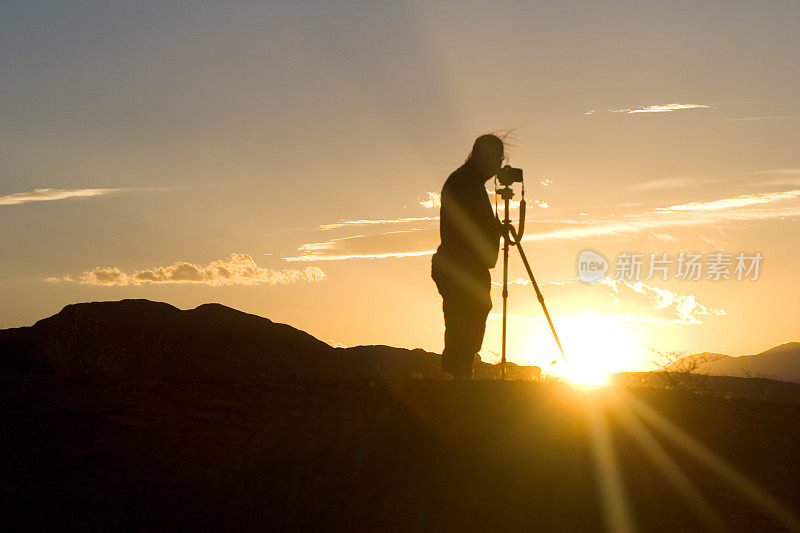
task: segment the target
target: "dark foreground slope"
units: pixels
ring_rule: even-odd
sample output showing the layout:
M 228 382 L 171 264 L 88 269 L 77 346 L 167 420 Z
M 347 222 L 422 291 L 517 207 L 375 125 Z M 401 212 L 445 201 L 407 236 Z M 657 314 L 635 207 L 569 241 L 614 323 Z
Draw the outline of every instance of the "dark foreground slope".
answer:
M 439 376 L 436 354 L 376 345 L 337 350 L 294 328 L 211 303 L 186 312 L 158 302 L 129 300 L 73 305 L 31 327 L 0 331 L 0 524 L 6 529 L 199 529 L 288 528 L 490 530 L 598 531 L 608 524 L 645 530 L 784 530 L 797 526 L 794 516 L 800 504 L 800 405 L 791 399 L 798 385 L 782 384 L 781 394 L 757 396 L 786 403 L 694 395 L 684 390 L 610 389 L 586 392 L 559 385 L 485 380 L 466 383 L 414 378 Z M 480 365 L 479 375 L 492 376 L 492 365 Z
M 191 310 L 181 310 L 168 304 L 145 299 L 69 304 L 60 312 L 29 327 L 0 330 L 0 371 L 52 373 L 71 375 L 118 376 L 149 378 L 174 377 L 223 377 L 283 379 L 297 377 L 314 379 L 436 377 L 440 376 L 438 355 L 420 349 L 411 350 L 381 346 L 365 346 L 336 349 L 298 329 L 218 304 L 205 304 Z M 534 369 L 509 364 L 509 372 L 512 377 L 529 377 Z M 487 376 L 496 373 L 492 365 L 481 364 L 477 370 L 478 375 Z
M 586 393 L 560 385 L 488 381 L 460 383 L 437 380 L 378 381 L 370 380 L 101 380 L 65 375 L 0 375 L 0 523 L 11 529 L 227 529 L 257 528 L 394 529 L 479 530 L 600 531 L 609 521 L 647 531 L 709 530 L 766 531 L 787 529 L 800 504 L 800 407 L 700 396 L 676 391 L 609 389 Z

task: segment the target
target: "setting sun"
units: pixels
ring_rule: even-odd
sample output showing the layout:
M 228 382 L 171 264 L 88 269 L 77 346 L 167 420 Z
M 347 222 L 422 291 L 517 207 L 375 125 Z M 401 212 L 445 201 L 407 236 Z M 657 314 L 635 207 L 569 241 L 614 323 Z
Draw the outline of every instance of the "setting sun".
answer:
M 599 366 L 581 365 L 565 363 L 558 373 L 564 378 L 574 385 L 589 386 L 603 386 L 608 384 L 610 376 L 609 372 Z
M 607 384 L 611 374 L 627 370 L 636 366 L 641 357 L 642 349 L 636 335 L 623 319 L 613 315 L 604 315 L 589 311 L 571 315 L 561 316 L 554 321 L 568 360 L 562 360 L 552 337 L 537 331 L 536 336 L 530 343 L 530 358 L 543 363 L 542 368 L 548 370 L 553 376 L 563 378 L 575 384 L 599 386 Z

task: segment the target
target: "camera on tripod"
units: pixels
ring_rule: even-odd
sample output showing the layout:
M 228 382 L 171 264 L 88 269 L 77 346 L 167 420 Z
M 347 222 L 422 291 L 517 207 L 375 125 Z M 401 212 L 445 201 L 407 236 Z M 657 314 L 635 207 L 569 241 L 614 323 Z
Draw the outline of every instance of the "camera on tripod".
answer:
M 503 300 L 502 317 L 501 380 L 506 378 L 506 340 L 507 318 L 508 284 L 508 258 L 510 246 L 516 246 L 520 254 L 524 266 L 530 279 L 538 300 L 541 305 L 547 321 L 563 359 L 566 363 L 566 357 L 546 305 L 522 246 L 522 237 L 524 233 L 525 214 L 526 204 L 524 194 L 523 172 L 521 168 L 516 168 L 506 165 L 499 170 L 496 177 L 502 187 L 497 187 L 495 193 L 503 199 L 504 205 L 504 216 L 503 220 L 498 220 L 501 226 L 501 235 L 503 239 L 503 287 L 502 296 Z M 518 182 L 522 184 L 522 198 L 519 203 L 519 231 L 514 227 L 510 219 L 510 204 L 514 191 L 511 185 Z
M 515 168 L 507 165 L 498 170 L 497 178 L 500 184 L 504 186 L 510 186 L 515 182 L 523 183 L 523 172 L 521 168 Z

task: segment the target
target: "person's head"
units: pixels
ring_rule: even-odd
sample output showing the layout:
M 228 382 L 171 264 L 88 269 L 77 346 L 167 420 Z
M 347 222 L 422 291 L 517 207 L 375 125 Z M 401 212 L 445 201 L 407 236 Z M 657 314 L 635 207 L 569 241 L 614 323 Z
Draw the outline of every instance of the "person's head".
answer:
M 477 138 L 474 142 L 472 150 L 467 160 L 468 164 L 475 168 L 482 179 L 487 180 L 496 174 L 500 169 L 504 156 L 504 146 L 503 142 L 497 135 L 491 134 L 485 134 Z

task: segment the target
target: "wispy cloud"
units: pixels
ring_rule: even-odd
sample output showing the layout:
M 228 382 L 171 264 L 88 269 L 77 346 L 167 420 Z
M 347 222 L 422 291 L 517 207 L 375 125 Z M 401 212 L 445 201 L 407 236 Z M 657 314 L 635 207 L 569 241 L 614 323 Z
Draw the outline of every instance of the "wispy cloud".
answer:
M 80 283 L 85 285 L 120 286 L 151 284 L 194 284 L 214 286 L 249 285 L 276 285 L 303 282 L 318 282 L 324 280 L 326 276 L 325 272 L 317 267 L 311 267 L 301 270 L 288 269 L 282 270 L 275 270 L 262 267 L 256 264 L 252 257 L 246 254 L 233 253 L 227 259 L 214 261 L 203 267 L 192 263 L 180 261 L 164 267 L 155 267 L 143 270 L 139 270 L 129 274 L 116 267 L 97 267 L 83 273 L 80 278 Z M 46 278 L 48 283 L 67 282 L 74 282 L 70 276 Z
M 53 283 L 70 282 L 74 282 L 74 281 L 70 275 L 66 275 L 62 276 L 59 276 L 49 277 L 44 280 L 46 283 Z
M 665 207 L 656 209 L 658 211 L 712 211 L 729 209 L 753 205 L 769 203 L 781 200 L 796 198 L 800 197 L 800 189 L 782 192 L 751 195 L 743 195 L 733 198 L 723 199 L 707 202 L 692 202 Z
M 735 222 L 772 219 L 800 216 L 800 208 L 788 208 L 784 209 L 772 209 L 743 211 L 735 213 L 720 213 L 716 216 L 702 216 L 698 214 L 690 214 L 668 218 L 664 217 L 660 218 L 655 217 L 639 216 L 623 221 L 608 219 L 599 220 L 595 224 L 582 227 L 569 227 L 546 232 L 527 234 L 522 240 L 527 241 L 540 241 L 570 239 L 576 239 L 617 235 L 631 235 L 660 228 L 691 226 L 709 224 L 718 224 L 726 222 Z
M 660 104 L 652 105 L 636 108 L 612 109 L 606 110 L 607 112 L 614 113 L 634 114 L 647 113 L 661 113 L 695 109 L 710 109 L 712 106 L 701 104 L 693 104 L 672 103 L 668 104 Z M 592 115 L 601 111 L 599 110 L 591 110 L 583 114 L 587 115 Z
M 299 255 L 292 257 L 284 257 L 284 260 L 292 262 L 327 261 L 354 259 L 379 259 L 413 257 L 432 255 L 436 246 L 434 242 L 438 234 L 435 229 L 412 229 L 410 230 L 387 232 L 374 235 L 355 235 L 326 241 L 304 244 L 298 248 Z
M 316 253 L 284 258 L 284 260 L 291 262 L 305 262 L 328 261 L 334 261 L 356 259 L 380 259 L 401 258 L 425 256 L 434 254 L 435 250 L 429 250 L 397 252 L 352 254 L 330 255 L 326 254 Z
M 654 191 L 658 190 L 700 187 L 711 184 L 726 183 L 743 186 L 787 186 L 800 185 L 800 168 L 783 168 L 709 175 L 693 175 L 662 178 L 635 183 L 628 187 L 627 190 L 633 192 Z
M 102 196 L 122 191 L 126 189 L 113 188 L 81 189 L 59 189 L 44 188 L 31 191 L 0 196 L 0 205 L 17 205 L 34 202 L 54 201 L 75 198 L 84 198 Z
M 711 182 L 718 181 L 711 178 L 687 177 L 673 177 L 645 181 L 636 183 L 627 188 L 628 191 L 650 191 L 668 189 L 684 188 L 703 185 Z
M 664 241 L 673 241 L 678 240 L 673 235 L 661 233 L 653 232 L 649 234 L 649 236 L 656 239 Z
M 527 219 L 527 231 L 523 241 L 543 241 L 570 240 L 616 236 L 644 235 L 666 241 L 677 240 L 665 230 L 691 226 L 719 228 L 726 223 L 792 218 L 800 216 L 800 188 L 787 191 L 739 196 L 702 202 L 691 202 L 656 208 L 648 211 L 620 216 L 602 217 L 585 216 L 571 219 Z M 434 227 L 381 233 L 374 235 L 356 235 L 301 245 L 297 256 L 283 258 L 288 261 L 331 261 L 335 260 L 400 258 L 430 255 L 438 245 L 438 233 Z
M 749 195 L 706 202 L 693 202 L 660 208 L 647 212 L 616 217 L 608 217 L 596 219 L 590 225 L 566 227 L 539 233 L 529 233 L 524 237 L 523 241 L 539 241 L 639 234 L 645 232 L 651 233 L 660 229 L 693 226 L 710 225 L 716 226 L 729 222 L 738 222 L 777 219 L 800 216 L 800 205 L 795 204 L 784 207 L 765 205 L 800 197 L 800 189 L 782 192 L 757 195 Z
M 509 280 L 508 283 L 511 286 L 515 285 L 526 286 L 531 286 L 532 284 L 531 279 L 521 278 L 516 278 L 518 279 Z M 568 281 L 561 282 L 557 282 L 549 281 L 536 283 L 540 286 L 563 286 L 568 285 L 574 283 L 574 280 L 570 280 Z M 491 285 L 496 286 L 501 286 L 504 284 L 498 281 L 496 282 L 491 282 Z
M 299 255 L 283 257 L 285 261 L 294 262 L 333 261 L 353 259 L 384 259 L 414 257 L 432 255 L 438 245 L 439 234 L 437 228 L 433 226 L 426 228 L 414 228 L 406 230 L 384 232 L 371 235 L 354 235 L 318 242 L 303 244 L 298 249 Z M 584 227 L 590 226 L 596 222 L 589 219 L 578 220 L 568 219 L 542 219 L 526 218 L 527 227 L 577 226 Z M 384 221 L 362 221 L 364 225 L 379 224 Z M 439 220 L 425 218 L 423 220 Z
M 768 116 L 756 116 L 724 119 L 721 119 L 721 121 L 751 121 L 770 120 L 789 119 L 793 119 L 800 118 L 800 115 L 770 115 Z
M 631 114 L 640 113 L 658 113 L 669 112 L 692 109 L 706 109 L 711 108 L 711 106 L 700 104 L 690 104 L 670 103 L 672 104 L 652 105 L 630 110 L 620 110 Z
M 339 229 L 349 227 L 360 227 L 390 225 L 398 225 L 410 223 L 427 222 L 434 222 L 439 220 L 439 216 L 424 216 L 420 217 L 411 217 L 380 219 L 357 219 L 343 220 L 318 226 L 317 229 L 325 231 Z M 433 192 L 426 192 L 418 201 L 419 205 L 427 209 L 437 208 L 441 206 L 441 194 Z M 486 189 L 491 201 L 502 202 L 502 199 L 496 195 L 494 190 Z M 540 208 L 546 208 L 550 207 L 547 201 L 535 200 L 531 203 Z M 510 200 L 510 209 L 515 210 L 519 208 L 520 204 L 519 200 Z M 540 182 L 545 187 L 552 184 L 552 180 L 546 179 Z
M 384 219 L 361 219 L 347 220 L 328 224 L 320 225 L 317 229 L 324 230 L 328 230 L 339 229 L 345 227 L 370 226 L 381 225 L 399 224 L 417 222 L 438 221 L 440 217 L 406 217 L 408 218 Z

